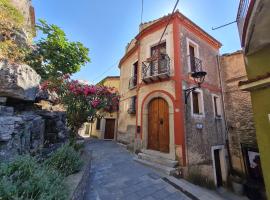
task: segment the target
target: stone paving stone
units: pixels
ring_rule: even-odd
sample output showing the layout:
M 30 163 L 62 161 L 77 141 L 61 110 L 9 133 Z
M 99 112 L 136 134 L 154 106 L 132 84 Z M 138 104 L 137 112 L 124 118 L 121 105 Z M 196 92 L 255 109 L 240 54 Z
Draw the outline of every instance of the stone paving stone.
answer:
M 170 193 L 166 190 L 164 189 L 162 189 L 158 191 L 151 195 L 157 200 L 160 200 L 170 196 L 172 194 Z
M 129 186 L 130 185 L 135 185 L 141 183 L 141 180 L 137 179 L 132 179 L 128 180 L 124 183 Z
M 138 194 L 132 193 L 130 194 L 129 194 L 121 198 L 121 200 L 137 200 L 140 198 L 136 195 Z
M 155 200 L 153 197 L 149 196 L 142 199 L 143 200 Z
M 168 192 L 173 193 L 179 191 L 177 189 L 170 185 L 165 188 Z
M 86 195 L 86 200 L 159 200 L 171 197 L 171 200 L 178 198 L 178 200 L 190 200 L 190 199 L 167 183 L 162 180 L 163 175 L 152 169 L 133 161 L 133 155 L 115 143 L 106 141 L 93 140 L 85 147 L 93 152 L 93 156 L 89 188 Z
M 136 192 L 136 194 L 140 197 L 144 197 L 152 194 L 156 192 L 158 189 L 151 186 L 145 188 L 143 188 Z
M 155 173 L 149 173 L 148 176 L 152 179 L 157 180 L 161 178 L 162 177 Z

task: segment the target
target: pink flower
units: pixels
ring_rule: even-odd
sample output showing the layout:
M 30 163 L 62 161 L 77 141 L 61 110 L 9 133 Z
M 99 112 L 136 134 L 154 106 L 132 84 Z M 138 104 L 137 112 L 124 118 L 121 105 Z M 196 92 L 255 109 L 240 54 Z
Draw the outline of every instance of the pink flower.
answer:
M 72 91 L 75 89 L 75 86 L 72 84 L 69 85 L 69 90 Z
M 97 108 L 100 103 L 100 100 L 98 99 L 94 99 L 96 100 L 91 101 L 91 105 L 93 108 Z
M 47 90 L 49 85 L 49 81 L 44 81 L 40 86 L 41 90 Z
M 63 77 L 63 79 L 69 79 L 70 78 L 70 74 L 64 74 Z
M 91 86 L 89 89 L 89 93 L 91 94 L 95 94 L 96 92 L 96 87 L 95 86 Z

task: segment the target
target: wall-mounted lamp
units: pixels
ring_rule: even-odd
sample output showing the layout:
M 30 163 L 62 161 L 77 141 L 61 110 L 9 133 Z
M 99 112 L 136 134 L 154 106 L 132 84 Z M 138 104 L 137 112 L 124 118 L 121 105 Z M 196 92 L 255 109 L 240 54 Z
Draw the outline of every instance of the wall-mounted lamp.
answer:
M 184 90 L 185 96 L 185 104 L 187 104 L 187 100 L 191 92 L 192 92 L 198 88 L 200 88 L 202 83 L 204 82 L 205 78 L 205 77 L 207 74 L 205 71 L 201 70 L 197 71 L 195 71 L 191 73 L 191 76 L 194 80 L 197 85 L 198 86 L 196 86 L 189 88 L 188 88 Z

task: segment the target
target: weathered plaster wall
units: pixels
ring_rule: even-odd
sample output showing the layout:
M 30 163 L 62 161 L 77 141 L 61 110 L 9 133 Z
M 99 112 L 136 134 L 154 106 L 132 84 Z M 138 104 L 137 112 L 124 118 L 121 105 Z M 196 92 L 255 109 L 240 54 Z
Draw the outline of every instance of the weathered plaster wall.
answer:
M 129 114 L 128 111 L 131 101 L 131 97 L 136 95 L 136 88 L 135 88 L 131 90 L 129 88 L 129 81 L 132 75 L 132 68 L 134 63 L 138 61 L 138 53 L 136 52 L 128 58 L 120 67 L 120 94 L 121 98 L 120 99 L 119 112 L 118 125 L 117 140 L 121 142 L 129 144 L 133 144 L 134 142 L 135 133 L 136 127 L 136 115 L 132 114 Z
M 266 186 L 267 196 L 270 197 L 270 172 L 269 174 L 270 164 L 269 148 L 270 140 L 270 121 L 269 117 L 270 111 L 270 87 L 259 90 L 257 90 L 251 93 L 252 102 L 254 114 L 255 125 L 256 129 L 257 139 L 259 147 L 260 154 L 263 173 L 265 185 Z
M 218 66 L 216 58 L 218 54 L 218 50 L 209 45 L 209 44 L 188 30 L 183 26 L 180 27 L 181 49 L 181 58 L 182 72 L 186 80 L 183 80 L 183 85 L 186 89 L 194 85 L 187 83 L 191 81 L 186 81 L 189 76 L 188 73 L 189 72 L 187 42 L 188 39 L 197 44 L 199 53 L 198 57 L 202 60 L 203 70 L 207 72 L 207 75 L 205 79 L 205 83 L 211 86 L 202 85 L 203 100 L 204 114 L 201 116 L 194 116 L 191 112 L 191 98 L 190 96 L 188 102 L 185 108 L 185 119 L 186 149 L 187 163 L 189 170 L 193 167 L 198 167 L 201 169 L 201 173 L 214 179 L 213 166 L 213 161 L 211 147 L 219 145 L 224 145 L 225 141 L 225 129 L 224 118 L 215 118 L 212 97 L 213 94 L 217 95 L 221 97 L 220 85 L 219 83 Z M 202 124 L 203 128 L 199 129 L 195 126 L 198 124 Z
M 264 48 L 257 52 L 253 54 L 246 57 L 246 61 L 247 67 L 246 66 L 247 74 L 248 78 L 250 79 L 257 78 L 257 76 L 264 75 L 268 73 L 269 73 L 270 64 L 269 60 L 270 60 L 269 56 L 270 54 L 270 45 L 266 46 Z
M 230 151 L 232 159 L 232 164 L 233 168 L 244 173 L 245 171 L 244 163 L 241 148 L 241 144 L 248 145 L 248 146 L 257 148 L 256 135 L 256 131 L 254 125 L 253 113 L 252 109 L 250 93 L 245 91 L 241 91 L 238 86 L 239 81 L 243 81 L 247 79 L 243 54 L 239 51 L 231 54 L 221 56 L 221 74 L 223 86 L 224 95 L 224 99 L 228 129 L 228 132 Z
M 270 197 L 270 172 L 269 174 L 270 164 L 269 148 L 270 140 L 270 123 L 269 119 L 270 109 L 270 90 L 269 85 L 268 87 L 259 89 L 251 92 L 252 105 L 254 114 L 255 127 L 256 127 L 257 140 L 261 157 L 262 168 L 267 192 L 268 198 Z M 260 75 L 263 75 L 270 72 L 270 60 L 269 56 L 270 50 L 270 46 L 268 45 L 256 53 L 246 57 L 247 65 L 247 74 L 249 79 L 254 78 Z
M 202 62 L 203 70 L 207 72 L 207 76 L 205 78 L 205 82 L 209 83 L 219 88 L 219 84 L 218 69 L 216 56 L 219 55 L 219 51 L 211 46 L 205 41 L 200 38 L 196 35 L 191 32 L 183 26 L 180 26 L 181 49 L 182 55 L 181 53 L 182 69 L 184 74 L 187 75 L 189 71 L 188 62 L 187 40 L 190 40 L 198 45 L 199 53 L 199 54 L 198 58 L 202 60 Z
M 106 79 L 103 83 L 103 85 L 109 87 L 113 87 L 119 91 L 120 85 L 120 78 L 110 78 Z

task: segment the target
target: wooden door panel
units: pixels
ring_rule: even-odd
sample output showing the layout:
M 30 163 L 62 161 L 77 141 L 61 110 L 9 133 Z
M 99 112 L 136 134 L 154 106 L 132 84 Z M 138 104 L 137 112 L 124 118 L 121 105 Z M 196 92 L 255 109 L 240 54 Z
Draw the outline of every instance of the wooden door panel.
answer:
M 160 151 L 166 153 L 170 152 L 169 151 L 169 121 L 168 119 L 169 115 L 167 102 L 163 99 L 159 99 L 159 137 Z
M 105 133 L 104 138 L 105 139 L 114 139 L 115 122 L 115 119 L 106 119 Z
M 216 177 L 217 185 L 218 187 L 222 186 L 222 174 L 220 160 L 219 150 L 217 149 L 218 150 L 214 150 L 215 167 L 216 169 Z
M 159 149 L 158 136 L 158 132 L 159 126 L 157 122 L 158 122 L 158 101 L 154 101 L 156 100 L 152 101 L 151 101 L 149 105 L 148 122 L 148 148 L 153 150 L 157 150 Z
M 156 98 L 149 103 L 148 112 L 148 148 L 150 149 L 159 151 L 167 153 L 169 152 L 169 111 L 167 103 L 164 99 L 158 98 Z

